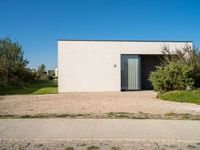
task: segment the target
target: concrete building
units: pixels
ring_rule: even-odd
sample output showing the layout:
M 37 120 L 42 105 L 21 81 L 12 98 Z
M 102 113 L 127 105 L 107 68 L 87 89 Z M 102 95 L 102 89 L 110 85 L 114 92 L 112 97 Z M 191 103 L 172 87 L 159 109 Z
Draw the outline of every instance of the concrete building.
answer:
M 58 68 L 56 68 L 55 71 L 55 77 L 58 77 Z
M 55 76 L 55 70 L 48 70 L 47 73 L 48 76 Z
M 112 91 L 135 90 L 141 90 L 152 89 L 151 83 L 148 80 L 149 74 L 160 62 L 160 56 L 162 56 L 162 48 L 167 45 L 171 50 L 175 50 L 177 48 L 181 48 L 187 45 L 192 46 L 192 41 L 158 41 L 124 40 L 58 40 L 58 87 L 59 92 L 84 92 L 107 91 Z

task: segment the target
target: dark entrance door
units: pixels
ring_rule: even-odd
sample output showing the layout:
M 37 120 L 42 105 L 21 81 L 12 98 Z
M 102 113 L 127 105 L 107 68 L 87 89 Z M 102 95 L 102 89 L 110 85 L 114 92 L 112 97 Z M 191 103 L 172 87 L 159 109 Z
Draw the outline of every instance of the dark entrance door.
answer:
M 160 65 L 161 61 L 161 59 L 162 55 L 140 55 L 141 59 L 141 89 L 144 90 L 152 90 L 153 88 L 149 80 L 148 81 L 149 77 L 150 72 L 154 70 L 155 68 L 155 66 Z

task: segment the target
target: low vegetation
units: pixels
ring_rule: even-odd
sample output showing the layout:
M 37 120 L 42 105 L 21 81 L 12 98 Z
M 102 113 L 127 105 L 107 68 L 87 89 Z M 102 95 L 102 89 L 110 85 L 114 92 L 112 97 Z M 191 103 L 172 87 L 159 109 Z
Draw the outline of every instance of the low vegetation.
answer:
M 111 150 L 121 150 L 121 148 L 119 147 L 113 146 L 115 147 L 111 147 Z
M 93 113 L 85 114 L 42 114 L 28 115 L 30 114 L 24 115 L 0 115 L 0 119 L 17 118 L 39 118 L 61 118 L 78 119 L 158 119 L 183 120 L 200 120 L 200 115 L 198 114 L 191 114 L 185 113 L 179 114 L 175 113 L 157 114 L 150 114 L 141 112 L 137 113 L 119 112 L 108 112 L 110 113 L 97 114 Z
M 29 63 L 27 59 L 24 58 L 24 52 L 21 45 L 17 42 L 13 42 L 12 40 L 8 38 L 3 38 L 5 39 L 0 39 L 0 93 L 1 95 L 10 94 L 44 94 L 57 93 L 57 83 L 54 81 L 49 81 L 54 79 L 53 78 L 53 77 L 47 75 L 44 64 L 40 65 L 37 70 L 32 70 L 27 67 L 28 63 Z
M 93 145 L 88 147 L 87 146 L 87 150 L 96 150 L 100 149 L 100 147 Z
M 187 66 L 183 64 L 179 63 L 170 62 L 170 63 L 164 66 L 157 66 L 155 71 L 150 74 L 150 79 L 154 88 L 154 90 L 158 91 L 161 93 L 167 92 L 168 91 L 179 90 L 183 90 L 187 88 L 188 87 L 192 87 L 194 83 L 194 81 L 192 77 L 191 76 L 191 72 L 193 69 L 193 67 L 191 66 Z
M 170 51 L 168 47 L 164 47 L 163 49 L 163 53 L 164 55 L 161 59 L 161 65 L 157 66 L 155 70 L 151 72 L 149 79 L 151 82 L 154 88 L 154 90 L 160 92 L 158 93 L 162 93 L 175 90 L 180 90 L 191 89 L 200 87 L 200 52 L 198 48 L 194 47 L 187 46 L 181 49 L 177 49 L 174 51 Z
M 188 90 L 172 91 L 160 94 L 160 98 L 166 100 L 172 101 L 181 102 L 193 103 L 198 104 L 200 105 L 200 89 L 195 89 L 197 90 Z
M 65 150 L 74 150 L 74 148 L 72 147 L 66 147 Z
M 31 83 L 26 85 L 25 87 L 19 86 L 18 87 L 16 86 L 12 87 L 14 86 L 7 87 L 1 90 L 0 93 L 2 95 L 14 95 L 31 94 L 54 94 L 58 92 L 57 83 L 57 81 L 53 80 L 52 81 L 44 80 L 35 80 Z
M 160 98 L 166 100 L 174 101 L 179 102 L 184 102 L 200 104 L 200 89 L 199 91 L 200 85 L 200 52 L 198 48 L 197 47 L 193 47 L 187 46 L 181 49 L 177 49 L 174 51 L 170 51 L 168 47 L 164 46 L 163 51 L 164 56 L 161 58 L 162 62 L 160 66 L 157 66 L 155 70 L 151 72 L 149 79 L 151 82 L 155 91 L 157 91 Z

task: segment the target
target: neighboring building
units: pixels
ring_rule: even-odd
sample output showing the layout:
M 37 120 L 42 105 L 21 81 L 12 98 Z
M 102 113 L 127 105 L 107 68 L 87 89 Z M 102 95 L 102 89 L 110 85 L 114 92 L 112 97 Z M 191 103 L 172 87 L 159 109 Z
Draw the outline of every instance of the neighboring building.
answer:
M 58 68 L 56 68 L 55 71 L 55 77 L 58 77 Z
M 48 70 L 47 73 L 48 76 L 55 76 L 55 70 Z
M 141 90 L 152 89 L 151 84 L 148 79 L 149 77 L 149 73 L 154 69 L 156 65 L 160 64 L 160 56 L 162 56 L 162 46 L 168 46 L 172 50 L 183 47 L 187 45 L 192 46 L 192 41 L 153 41 L 127 40 L 58 40 L 58 68 L 59 72 L 58 77 L 58 88 L 59 92 L 83 92 L 106 91 L 112 91 L 135 90 Z

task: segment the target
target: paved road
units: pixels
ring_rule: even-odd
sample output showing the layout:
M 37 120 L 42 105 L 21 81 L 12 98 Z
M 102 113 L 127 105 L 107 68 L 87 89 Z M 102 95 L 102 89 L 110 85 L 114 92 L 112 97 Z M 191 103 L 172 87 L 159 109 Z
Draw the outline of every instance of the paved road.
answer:
M 0 140 L 11 140 L 9 139 L 17 140 L 92 140 L 132 140 L 173 141 L 181 141 L 185 142 L 196 141 L 200 142 L 200 121 L 192 121 L 170 120 L 142 120 L 120 119 L 0 119 Z

